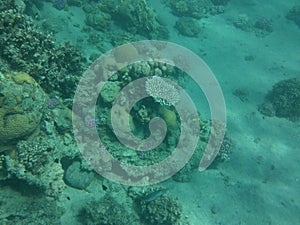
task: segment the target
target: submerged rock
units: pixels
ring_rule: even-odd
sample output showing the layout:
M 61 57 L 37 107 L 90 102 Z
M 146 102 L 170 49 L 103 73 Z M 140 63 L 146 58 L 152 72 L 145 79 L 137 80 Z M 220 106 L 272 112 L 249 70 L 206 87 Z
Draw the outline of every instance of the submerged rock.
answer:
M 75 161 L 69 166 L 65 172 L 64 179 L 67 185 L 79 189 L 85 189 L 91 182 L 94 177 L 94 176 L 93 172 L 83 170 L 81 167 L 81 163 L 79 161 Z

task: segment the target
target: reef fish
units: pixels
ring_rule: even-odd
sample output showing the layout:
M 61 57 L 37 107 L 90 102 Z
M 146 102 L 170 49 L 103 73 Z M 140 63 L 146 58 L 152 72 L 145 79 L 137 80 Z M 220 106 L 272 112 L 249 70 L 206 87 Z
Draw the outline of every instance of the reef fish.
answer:
M 161 196 L 166 193 L 166 189 L 159 189 L 161 190 L 157 190 L 152 192 L 148 194 L 144 197 L 144 202 L 147 203 L 148 203 L 155 200 Z

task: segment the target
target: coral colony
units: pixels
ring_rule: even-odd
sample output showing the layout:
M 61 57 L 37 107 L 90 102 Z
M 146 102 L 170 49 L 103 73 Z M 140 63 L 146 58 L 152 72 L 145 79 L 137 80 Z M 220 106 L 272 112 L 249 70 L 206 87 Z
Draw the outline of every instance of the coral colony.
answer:
M 54 7 L 60 10 L 64 9 L 65 8 L 67 4 L 67 0 L 53 0 L 53 3 Z
M 179 141 L 181 128 L 190 125 L 197 119 L 201 122 L 200 138 L 193 157 L 182 170 L 171 178 L 178 182 L 190 182 L 192 171 L 196 170 L 201 157 L 211 132 L 211 121 L 200 118 L 190 118 L 184 123 L 175 109 L 178 104 L 182 102 L 180 85 L 187 84 L 184 73 L 171 65 L 180 65 L 181 68 L 188 69 L 190 65 L 185 56 L 177 56 L 169 63 L 149 61 L 143 61 L 125 66 L 107 81 L 99 94 L 99 100 L 96 105 L 95 115 L 91 115 L 85 106 L 87 95 L 79 96 L 80 107 L 72 109 L 72 101 L 83 73 L 94 58 L 98 57 L 100 53 L 125 43 L 145 39 L 168 40 L 169 31 L 176 31 L 187 38 L 199 36 L 205 27 L 198 23 L 199 18 L 211 16 L 210 12 L 218 12 L 213 2 L 220 4 L 230 0 L 165 0 L 170 12 L 177 18 L 170 26 L 164 23 L 155 10 L 151 8 L 145 0 L 88 0 L 0 0 L 0 182 L 5 185 L 2 195 L 0 213 L 0 224 L 96 224 L 100 225 L 115 224 L 121 225 L 134 224 L 164 225 L 187 224 L 179 201 L 158 184 L 142 187 L 121 186 L 95 174 L 92 167 L 87 163 L 77 144 L 72 123 L 73 118 L 79 119 L 87 135 L 77 136 L 78 142 L 88 146 L 87 153 L 98 153 L 101 157 L 91 156 L 91 162 L 102 162 L 98 165 L 106 174 L 117 172 L 117 176 L 125 174 L 125 165 L 144 167 L 157 164 L 173 154 Z M 128 114 L 126 110 L 126 96 L 119 103 L 118 127 L 128 126 L 133 135 L 142 140 L 151 136 L 148 124 L 153 118 L 159 117 L 164 120 L 168 129 L 165 137 L 159 146 L 153 147 L 144 141 L 137 149 L 131 149 L 117 140 L 111 121 L 112 107 L 121 90 L 131 82 L 141 78 L 145 78 L 143 89 L 148 97 L 137 102 Z M 300 82 L 298 78 L 274 86 L 260 111 L 268 115 L 299 118 L 300 110 L 291 103 L 299 101 L 299 90 Z M 133 44 L 128 44 L 125 51 L 115 51 L 104 62 L 100 71 L 106 76 L 121 65 L 126 65 L 129 59 L 139 58 L 143 48 L 138 48 Z M 260 34 L 272 32 L 271 21 L 264 19 L 252 23 L 241 17 L 232 25 L 242 30 L 260 30 Z M 231 139 L 226 138 L 219 154 L 220 162 L 229 160 L 233 147 Z M 295 7 L 289 13 L 286 18 L 293 21 L 300 27 L 299 17 L 300 7 Z M 129 179 L 142 179 L 147 183 L 153 176 L 138 177 L 134 169 L 127 174 Z M 164 44 L 155 45 L 155 51 L 146 51 L 150 59 L 164 49 Z M 95 143 L 91 133 L 96 130 L 102 143 Z M 131 89 L 128 98 L 135 97 L 135 93 L 140 93 L 140 87 Z M 69 193 L 77 193 L 67 198 L 70 203 L 65 205 L 60 199 L 64 199 Z M 68 218 L 71 211 L 74 218 L 66 223 L 63 218 Z M 87 191 L 97 198 L 84 198 Z M 97 79 L 90 82 L 98 86 Z M 158 175 L 164 171 L 154 170 Z M 40 18 L 39 22 L 35 19 L 37 14 Z M 122 164 L 117 164 L 115 160 L 120 160 Z M 33 202 L 31 193 L 36 197 Z M 68 8 L 69 12 L 60 11 Z M 77 205 L 78 199 L 83 200 Z M 87 187 L 92 182 L 92 188 Z M 71 188 L 79 189 L 74 192 Z M 26 189 L 26 195 L 22 194 Z
M 53 109 L 58 105 L 60 104 L 59 100 L 53 97 L 53 98 L 48 99 L 48 108 Z
M 87 119 L 85 123 L 86 127 L 92 128 L 90 127 L 96 127 L 99 123 L 98 119 L 88 119 L 88 121 Z
M 176 104 L 179 100 L 179 93 L 175 86 L 170 83 L 166 82 L 165 80 L 158 76 L 153 76 L 152 78 L 148 78 L 146 81 L 145 85 L 146 91 L 150 96 L 154 97 L 156 101 L 163 105 L 172 105 Z

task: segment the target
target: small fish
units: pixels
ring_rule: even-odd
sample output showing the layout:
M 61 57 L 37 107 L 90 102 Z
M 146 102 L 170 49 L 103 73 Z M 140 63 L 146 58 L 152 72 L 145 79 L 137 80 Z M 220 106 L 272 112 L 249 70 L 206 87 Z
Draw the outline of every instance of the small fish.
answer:
M 148 203 L 153 201 L 157 199 L 166 193 L 167 190 L 165 189 L 159 189 L 161 190 L 157 190 L 150 193 L 145 196 L 143 200 L 144 200 L 145 203 Z

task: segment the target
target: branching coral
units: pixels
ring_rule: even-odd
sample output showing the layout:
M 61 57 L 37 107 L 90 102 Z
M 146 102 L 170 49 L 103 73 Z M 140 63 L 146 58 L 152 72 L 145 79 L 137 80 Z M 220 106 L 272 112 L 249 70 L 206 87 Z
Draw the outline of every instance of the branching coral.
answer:
M 10 9 L 0 10 L 0 47 L 2 50 L 0 54 L 1 60 L 6 60 L 7 64 L 15 71 L 23 71 L 28 73 L 35 78 L 44 89 L 46 91 L 58 90 L 65 97 L 71 97 L 75 89 L 76 84 L 79 79 L 77 75 L 81 74 L 85 60 L 77 50 L 69 43 L 67 43 L 63 46 L 56 46 L 54 42 L 54 38 L 52 34 L 45 34 L 40 31 L 30 18 L 17 10 L 18 9 Z
M 63 180 L 63 171 L 62 167 L 59 163 L 54 161 L 53 157 L 54 153 L 55 155 L 53 146 L 49 146 L 45 139 L 37 138 L 32 141 L 20 141 L 17 146 L 17 151 L 15 156 L 5 156 L 4 161 L 5 167 L 5 171 L 7 175 L 6 179 L 15 180 L 19 180 L 25 182 L 25 184 L 30 185 L 36 188 L 47 195 L 53 197 L 57 197 L 65 187 Z

